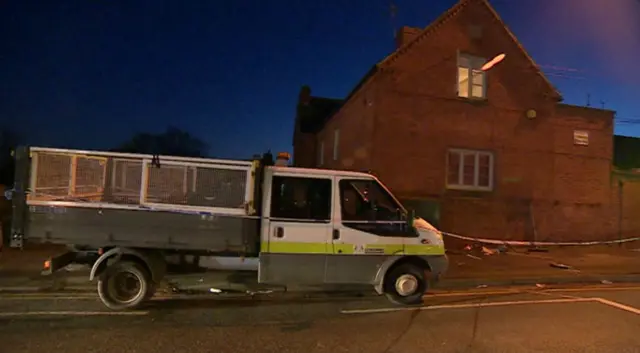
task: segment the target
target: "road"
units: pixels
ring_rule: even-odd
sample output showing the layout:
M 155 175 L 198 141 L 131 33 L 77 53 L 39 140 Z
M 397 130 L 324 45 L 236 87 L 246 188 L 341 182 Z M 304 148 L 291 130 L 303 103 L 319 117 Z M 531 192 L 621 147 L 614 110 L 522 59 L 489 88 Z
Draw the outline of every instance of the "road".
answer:
M 610 285 L 596 287 L 483 289 L 471 291 L 433 294 L 425 298 L 425 306 L 409 310 L 393 307 L 380 298 L 352 298 L 330 297 L 303 298 L 278 296 L 252 300 L 248 298 L 174 297 L 158 298 L 145 310 L 123 313 L 108 312 L 91 294 L 32 294 L 0 296 L 0 351 L 4 353 L 24 352 L 139 352 L 143 353 L 204 352 L 404 352 L 551 352 L 558 353 L 581 352 L 637 352 L 640 343 L 640 287 L 617 287 Z

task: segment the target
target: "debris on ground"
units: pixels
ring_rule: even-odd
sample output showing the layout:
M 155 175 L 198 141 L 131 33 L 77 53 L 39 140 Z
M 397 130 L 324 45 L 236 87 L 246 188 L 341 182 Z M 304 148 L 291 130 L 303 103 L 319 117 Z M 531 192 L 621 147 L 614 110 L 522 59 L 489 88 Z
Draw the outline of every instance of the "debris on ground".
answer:
M 614 283 L 608 280 L 602 280 L 601 283 L 604 284 L 608 284 L 606 285 L 610 284 L 612 284 Z
M 545 284 L 541 284 L 540 283 L 536 284 L 537 289 L 538 288 L 542 288 L 540 289 L 545 288 L 546 288 L 546 285 Z
M 528 249 L 527 251 L 530 252 L 549 252 L 549 249 L 545 248 L 541 248 L 536 246 L 533 247 Z
M 482 258 L 469 254 L 466 254 L 466 256 L 476 260 L 482 260 Z
M 479 285 L 475 288 L 487 288 L 488 286 L 489 285 L 481 284 L 483 285 Z
M 570 270 L 574 269 L 574 268 L 568 265 L 563 264 L 554 262 L 550 263 L 550 266 L 556 268 Z
M 495 250 L 489 249 L 483 246 L 481 249 L 482 253 L 487 256 L 493 255 L 497 253 L 497 251 Z

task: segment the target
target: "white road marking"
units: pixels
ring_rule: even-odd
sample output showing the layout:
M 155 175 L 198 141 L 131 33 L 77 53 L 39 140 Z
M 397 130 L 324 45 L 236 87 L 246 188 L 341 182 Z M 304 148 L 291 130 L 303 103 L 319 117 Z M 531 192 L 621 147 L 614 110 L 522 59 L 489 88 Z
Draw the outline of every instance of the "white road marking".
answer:
M 633 313 L 640 315 L 640 309 L 639 309 L 632 307 L 616 302 L 612 301 L 602 298 L 595 298 L 599 303 L 603 304 Z
M 618 287 L 613 287 L 609 286 L 594 286 L 575 288 L 559 288 L 537 289 L 527 289 L 524 287 L 515 289 L 497 290 L 471 291 L 449 292 L 441 292 L 443 293 L 436 292 L 428 293 L 424 296 L 425 298 L 444 297 L 462 297 L 467 296 L 490 295 L 513 294 L 528 292 L 583 292 L 606 291 L 617 291 L 636 290 L 640 290 L 640 286 Z
M 0 296 L 0 300 L 5 301 L 29 301 L 58 300 L 94 300 L 98 298 L 97 296 L 38 296 L 20 297 L 16 296 L 14 297 Z
M 562 294 L 558 294 L 551 292 L 550 292 L 532 290 L 530 291 L 526 291 L 523 293 L 529 293 L 529 294 L 545 296 L 554 297 L 573 299 L 583 298 L 583 297 L 568 295 Z
M 142 316 L 150 314 L 146 311 L 119 312 L 93 311 L 34 311 L 30 312 L 8 312 L 0 313 L 0 317 L 13 317 L 36 316 Z
M 598 302 L 597 298 L 564 298 L 562 299 L 534 300 L 522 301 L 485 302 L 481 303 L 455 304 L 424 306 L 421 307 L 395 308 L 367 309 L 345 310 L 340 311 L 343 314 L 355 314 L 378 313 L 383 313 L 401 311 L 424 310 L 455 309 L 470 308 L 508 306 L 515 305 L 547 304 L 560 303 L 592 302 Z
M 76 300 L 97 300 L 100 298 L 96 295 L 65 295 L 67 296 L 59 295 L 31 295 L 27 296 L 15 295 L 0 295 L 0 301 L 32 301 L 55 300 L 67 300 L 71 301 Z M 151 300 L 157 300 L 176 299 L 176 297 L 170 296 L 157 296 Z

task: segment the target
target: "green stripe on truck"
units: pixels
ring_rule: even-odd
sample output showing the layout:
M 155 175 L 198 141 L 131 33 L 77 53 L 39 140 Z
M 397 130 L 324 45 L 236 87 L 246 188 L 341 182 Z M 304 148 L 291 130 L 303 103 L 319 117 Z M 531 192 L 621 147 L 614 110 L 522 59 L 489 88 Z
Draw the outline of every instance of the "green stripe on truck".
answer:
M 314 254 L 332 254 L 375 255 L 445 255 L 445 250 L 444 246 L 432 245 L 410 244 L 403 245 L 401 244 L 372 244 L 359 247 L 353 244 L 339 244 L 317 243 L 293 242 L 271 242 L 271 243 L 261 243 L 261 252 L 268 253 Z

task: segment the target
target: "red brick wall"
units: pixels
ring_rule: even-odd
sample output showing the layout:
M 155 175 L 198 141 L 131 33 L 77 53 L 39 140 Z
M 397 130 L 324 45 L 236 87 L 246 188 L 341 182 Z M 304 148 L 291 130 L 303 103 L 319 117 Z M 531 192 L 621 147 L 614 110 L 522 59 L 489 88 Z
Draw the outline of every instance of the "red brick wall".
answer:
M 293 165 L 297 167 L 308 168 L 312 168 L 316 166 L 316 158 L 317 154 L 316 143 L 316 138 L 315 134 L 303 133 L 297 131 L 294 133 L 293 152 Z
M 372 169 L 395 194 L 402 198 L 426 198 L 440 202 L 440 225 L 443 230 L 469 236 L 521 240 L 562 241 L 603 239 L 618 237 L 618 210 L 616 182 L 611 179 L 612 141 L 612 112 L 559 105 L 553 97 L 554 92 L 487 9 L 473 2 L 459 15 L 439 24 L 434 32 L 412 45 L 350 99 L 318 135 L 316 143 L 324 141 L 324 168 L 357 170 Z M 445 189 L 447 148 L 487 150 L 494 153 L 494 189 L 489 192 L 464 192 Z M 456 63 L 458 50 L 489 59 L 503 52 L 507 58 L 488 72 L 487 101 L 473 103 L 456 97 Z M 589 146 L 574 146 L 573 130 L 589 130 Z M 333 160 L 333 134 L 336 128 L 340 129 L 339 159 Z M 482 39 L 469 39 L 469 24 L 482 27 Z M 537 117 L 531 120 L 524 115 L 529 108 L 537 111 Z
M 533 223 L 539 240 L 586 240 L 613 236 L 615 216 L 610 191 L 610 174 L 612 135 L 611 112 L 559 106 L 551 97 L 552 92 L 525 56 L 483 6 L 473 5 L 463 13 L 440 25 L 437 31 L 415 44 L 369 85 L 367 91 L 353 98 L 318 137 L 325 140 L 325 167 L 349 168 L 342 159 L 339 164 L 331 162 L 331 136 L 335 127 L 341 126 L 341 157 L 352 157 L 357 145 L 363 146 L 373 159 L 362 158 L 355 165 L 373 169 L 397 196 L 405 198 L 430 198 L 440 200 L 441 227 L 446 231 L 472 236 L 506 239 L 533 239 Z M 490 192 L 461 192 L 446 189 L 446 150 L 453 147 L 493 151 L 495 157 L 494 190 Z M 488 102 L 471 103 L 456 97 L 456 63 L 458 50 L 489 58 L 504 52 L 507 58 L 488 73 Z M 588 147 L 573 147 L 573 129 L 590 130 L 590 143 Z M 483 37 L 491 40 L 473 40 L 468 38 L 468 24 L 482 25 Z M 524 115 L 527 109 L 535 109 L 538 116 L 530 120 Z M 363 96 L 375 97 L 371 105 L 363 104 Z M 370 133 L 374 143 L 366 143 Z
M 322 131 L 318 134 L 316 142 L 319 149 L 320 142 L 324 140 L 324 164 L 317 166 L 321 168 L 362 171 L 369 168 L 372 150 L 373 122 L 375 108 L 374 104 L 375 98 L 375 82 L 369 82 L 364 85 L 328 122 Z M 339 129 L 338 158 L 334 161 L 334 133 L 335 129 Z

